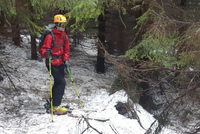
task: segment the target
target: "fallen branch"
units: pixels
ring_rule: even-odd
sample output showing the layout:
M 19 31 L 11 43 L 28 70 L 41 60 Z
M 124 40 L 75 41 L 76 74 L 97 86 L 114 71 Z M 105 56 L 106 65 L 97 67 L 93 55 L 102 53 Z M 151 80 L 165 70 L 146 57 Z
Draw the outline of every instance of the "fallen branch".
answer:
M 116 128 L 112 125 L 111 124 L 109 125 L 111 129 L 112 129 L 115 134 L 119 134 L 119 133 Z
M 83 116 L 82 117 L 86 122 L 88 126 L 81 134 L 83 134 L 87 129 L 91 128 L 95 131 L 100 134 L 103 134 L 97 130 L 97 129 L 90 125 L 90 122 L 89 124 L 88 119 Z
M 17 89 L 14 83 L 8 74 L 2 63 L 0 62 L 1 65 L 6 74 L 6 75 L 9 79 L 15 90 L 17 90 Z

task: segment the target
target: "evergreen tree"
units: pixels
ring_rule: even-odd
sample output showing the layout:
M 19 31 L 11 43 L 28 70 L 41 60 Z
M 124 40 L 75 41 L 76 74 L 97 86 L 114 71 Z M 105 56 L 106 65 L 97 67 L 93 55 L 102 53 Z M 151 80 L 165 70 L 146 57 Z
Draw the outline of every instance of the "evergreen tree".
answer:
M 0 4 L 1 5 L 0 8 L 2 13 L 1 18 L 3 18 L 2 21 L 4 19 L 12 29 L 12 39 L 15 45 L 19 46 L 20 44 L 21 39 L 20 38 L 20 31 L 23 26 L 24 29 L 24 27 L 28 29 L 31 35 L 31 45 L 32 51 L 31 49 L 32 55 L 31 59 L 37 59 L 36 44 L 36 43 L 35 39 L 37 34 L 39 34 L 42 29 L 37 22 L 39 20 L 47 13 L 48 9 L 52 8 L 53 2 L 54 1 L 48 0 L 14 0 L 16 1 L 10 0 L 2 0 Z
M 166 98 L 170 96 L 168 92 L 172 93 L 173 99 L 165 99 L 169 103 L 163 104 L 163 110 L 161 114 L 156 115 L 160 124 L 155 132 L 158 133 L 164 125 L 168 125 L 174 121 L 173 119 L 181 121 L 184 127 L 190 127 L 187 132 L 190 133 L 195 132 L 199 132 L 198 124 L 188 124 L 194 120 L 189 118 L 183 121 L 184 116 L 188 111 L 195 115 L 200 113 L 196 110 L 199 104 L 199 71 L 200 31 L 199 21 L 200 19 L 199 14 L 200 9 L 198 0 L 187 1 L 183 0 L 164 0 L 166 1 L 158 0 L 145 0 L 142 4 L 134 7 L 133 9 L 143 11 L 142 15 L 137 20 L 137 25 L 134 27 L 139 30 L 136 38 L 140 39 L 132 41 L 132 48 L 126 52 L 125 56 L 127 61 L 125 66 L 121 70 L 119 78 L 120 82 L 116 80 L 116 84 L 121 84 L 126 91 L 130 93 L 130 97 L 137 102 L 146 102 L 143 106 L 153 113 L 154 109 L 161 109 L 161 106 L 157 107 L 149 103 L 152 99 L 151 94 L 157 92 L 160 88 L 159 94 L 164 95 Z M 188 108 L 186 107 L 191 103 L 196 103 L 196 105 Z M 169 114 L 173 112 L 173 116 Z M 198 120 L 194 115 L 193 117 Z

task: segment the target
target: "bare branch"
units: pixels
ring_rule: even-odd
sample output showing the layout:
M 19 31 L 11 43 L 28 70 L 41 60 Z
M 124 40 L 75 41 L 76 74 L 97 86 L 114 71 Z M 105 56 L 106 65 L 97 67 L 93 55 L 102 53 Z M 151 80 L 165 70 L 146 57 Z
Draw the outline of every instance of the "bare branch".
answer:
M 97 129 L 90 125 L 90 124 L 87 118 L 83 116 L 82 117 L 86 122 L 88 126 L 81 134 L 83 134 L 87 129 L 91 128 L 95 131 L 100 134 L 103 134 L 97 130 Z
M 160 17 L 160 18 L 164 18 L 163 19 L 171 21 L 176 23 L 183 24 L 196 25 L 200 24 L 200 22 L 191 22 L 181 21 L 169 18 L 163 16 L 159 14 L 154 11 L 151 10 L 150 12 Z

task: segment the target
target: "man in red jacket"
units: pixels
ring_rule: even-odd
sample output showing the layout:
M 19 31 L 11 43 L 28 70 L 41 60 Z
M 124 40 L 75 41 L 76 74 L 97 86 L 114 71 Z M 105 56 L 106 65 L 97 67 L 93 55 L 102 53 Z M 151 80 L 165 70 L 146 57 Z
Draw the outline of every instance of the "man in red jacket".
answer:
M 69 55 L 70 51 L 69 44 L 69 39 L 65 32 L 65 25 L 64 25 L 67 21 L 66 22 L 66 17 L 60 14 L 54 16 L 54 20 L 55 26 L 53 30 L 52 31 L 55 37 L 55 43 L 53 47 L 52 46 L 52 38 L 51 34 L 48 34 L 45 39 L 43 44 L 39 50 L 40 55 L 45 58 L 46 58 L 46 65 L 49 70 L 49 66 L 48 59 L 50 55 L 51 57 L 51 71 L 54 78 L 54 84 L 52 89 L 53 105 L 53 111 L 59 114 L 63 114 L 67 112 L 67 109 L 61 105 L 61 101 L 64 93 L 66 82 L 64 78 L 65 73 L 64 72 L 64 68 L 67 67 L 68 69 L 69 65 Z

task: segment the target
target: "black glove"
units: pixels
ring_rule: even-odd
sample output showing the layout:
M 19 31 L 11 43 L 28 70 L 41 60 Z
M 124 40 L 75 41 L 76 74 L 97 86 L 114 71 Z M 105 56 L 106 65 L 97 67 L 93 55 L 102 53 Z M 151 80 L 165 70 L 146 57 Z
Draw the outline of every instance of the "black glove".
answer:
M 66 68 L 69 68 L 69 62 L 67 60 L 62 62 L 64 63 L 64 64 Z
M 46 56 L 52 56 L 52 50 L 51 49 L 47 49 L 45 53 Z

